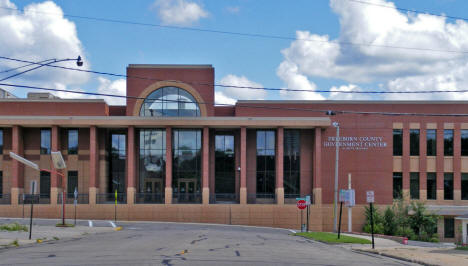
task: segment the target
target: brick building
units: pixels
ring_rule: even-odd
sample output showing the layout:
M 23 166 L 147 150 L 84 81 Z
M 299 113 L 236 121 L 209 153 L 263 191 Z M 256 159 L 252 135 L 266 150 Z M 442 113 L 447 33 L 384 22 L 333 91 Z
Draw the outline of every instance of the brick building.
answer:
M 38 183 L 38 217 L 60 217 L 60 193 L 63 187 L 67 193 L 67 209 L 72 209 L 73 193 L 76 188 L 79 193 L 77 211 L 79 218 L 110 219 L 114 218 L 114 192 L 118 192 L 117 219 L 200 222 L 272 226 L 288 228 L 299 228 L 301 214 L 295 205 L 295 197 L 312 195 L 310 225 L 312 230 L 332 230 L 333 222 L 336 129 L 331 122 L 338 122 L 340 127 L 339 189 L 348 187 L 348 173 L 352 174 L 352 186 L 356 192 L 356 205 L 353 209 L 353 230 L 360 231 L 363 224 L 367 190 L 374 190 L 377 206 L 391 205 L 395 198 L 423 201 L 434 211 L 444 216 L 439 222 L 438 234 L 442 240 L 451 241 L 462 235 L 459 229 L 468 210 L 468 104 L 464 102 L 312 101 L 239 101 L 233 106 L 214 106 L 214 69 L 209 65 L 130 65 L 127 69 L 127 101 L 125 106 L 109 106 L 102 100 L 61 99 L 44 94 L 31 94 L 28 98 L 0 99 L 0 216 L 21 217 L 23 211 L 22 204 L 30 192 L 31 180 Z M 36 163 L 43 169 L 51 169 L 50 151 L 61 151 L 67 164 L 64 181 L 59 175 L 29 168 L 10 158 L 10 150 Z M 467 114 L 467 116 L 447 116 L 443 114 Z M 412 115 L 397 115 L 392 113 L 407 113 Z M 329 109 L 336 115 L 326 114 Z

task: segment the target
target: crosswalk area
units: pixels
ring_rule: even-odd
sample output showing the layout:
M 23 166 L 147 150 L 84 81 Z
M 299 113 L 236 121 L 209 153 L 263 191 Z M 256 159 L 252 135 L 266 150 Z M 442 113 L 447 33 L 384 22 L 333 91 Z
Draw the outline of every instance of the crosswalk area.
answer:
M 108 220 L 76 220 L 76 224 L 74 219 L 66 219 L 66 223 L 78 226 L 97 227 L 104 227 L 119 228 L 116 222 Z M 62 219 L 53 219 L 33 218 L 33 226 L 54 226 L 57 224 L 62 223 Z M 0 224 L 4 224 L 17 223 L 25 225 L 29 225 L 31 219 L 27 218 L 4 218 L 0 217 Z

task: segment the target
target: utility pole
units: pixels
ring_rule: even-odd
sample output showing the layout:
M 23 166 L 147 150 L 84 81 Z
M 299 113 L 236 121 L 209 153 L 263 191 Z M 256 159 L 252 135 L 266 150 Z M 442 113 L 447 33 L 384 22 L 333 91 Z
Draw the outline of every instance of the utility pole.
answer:
M 334 232 L 337 232 L 337 212 L 338 192 L 338 176 L 339 156 L 339 142 L 340 130 L 340 126 L 338 122 L 333 122 L 333 126 L 337 129 L 336 133 L 335 148 L 336 153 L 335 156 L 335 170 L 334 191 L 334 205 L 333 209 L 334 221 L 333 228 Z

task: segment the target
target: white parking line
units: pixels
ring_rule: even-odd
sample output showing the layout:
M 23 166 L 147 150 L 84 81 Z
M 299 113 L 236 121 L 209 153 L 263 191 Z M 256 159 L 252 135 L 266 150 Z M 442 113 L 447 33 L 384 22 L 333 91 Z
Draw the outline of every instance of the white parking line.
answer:
M 93 222 L 90 220 L 88 220 L 89 227 L 93 227 Z
M 114 229 L 115 228 L 117 227 L 115 223 L 111 221 L 108 221 Z
M 296 233 L 296 231 L 289 229 L 290 232 L 294 234 Z

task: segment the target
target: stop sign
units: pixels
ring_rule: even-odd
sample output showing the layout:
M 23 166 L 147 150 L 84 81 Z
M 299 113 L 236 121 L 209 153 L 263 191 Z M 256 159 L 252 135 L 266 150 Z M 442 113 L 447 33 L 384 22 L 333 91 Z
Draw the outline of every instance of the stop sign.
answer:
M 302 210 L 306 208 L 306 201 L 304 200 L 298 200 L 297 203 L 297 207 Z

